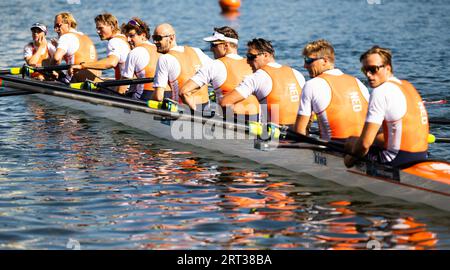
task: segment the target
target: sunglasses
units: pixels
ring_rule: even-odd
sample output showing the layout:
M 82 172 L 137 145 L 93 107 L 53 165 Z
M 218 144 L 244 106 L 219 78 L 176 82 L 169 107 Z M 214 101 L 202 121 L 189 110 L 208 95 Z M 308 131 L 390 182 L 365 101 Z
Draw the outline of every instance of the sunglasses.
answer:
M 220 42 L 218 43 L 210 43 L 210 48 L 214 48 L 221 44 L 224 44 L 224 42 Z
M 172 34 L 168 34 L 170 35 L 162 35 L 164 36 L 158 35 L 152 35 L 152 37 L 153 41 L 159 42 L 160 41 L 164 38 L 172 36 Z
M 58 29 L 62 27 L 63 23 L 58 23 L 60 24 L 54 24 L 54 29 Z
M 304 63 L 308 65 L 310 65 L 314 62 L 318 60 L 323 59 L 323 57 L 316 58 L 312 58 L 305 56 L 304 59 Z
M 264 54 L 264 52 L 260 52 L 262 53 L 255 54 L 247 53 L 246 56 L 249 61 L 253 61 L 260 55 Z
M 141 26 L 138 22 L 134 20 L 130 20 L 129 22 L 128 20 L 128 24 L 139 27 L 140 29 L 141 27 Z
M 377 73 L 381 68 L 385 67 L 385 65 L 375 65 L 373 66 L 364 66 L 361 68 L 361 72 L 364 74 L 367 74 L 367 72 L 371 73 L 372 75 Z

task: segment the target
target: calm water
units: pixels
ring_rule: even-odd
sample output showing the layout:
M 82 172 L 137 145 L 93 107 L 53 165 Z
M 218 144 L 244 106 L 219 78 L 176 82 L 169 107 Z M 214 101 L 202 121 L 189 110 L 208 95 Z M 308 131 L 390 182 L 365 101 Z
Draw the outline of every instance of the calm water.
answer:
M 19 96 L 0 98 L 0 249 L 62 249 L 78 241 L 83 249 L 320 249 L 365 248 L 370 240 L 378 240 L 383 248 L 450 249 L 450 219 L 448 214 L 426 206 L 373 195 L 358 189 L 343 187 L 302 174 L 287 172 L 278 168 L 263 166 L 218 153 L 167 142 L 107 120 L 91 117 L 80 112 L 52 106 L 30 97 Z M 29 26 L 37 20 L 51 25 L 54 14 L 61 11 L 72 11 L 80 24 L 80 30 L 92 36 L 101 55 L 105 55 L 105 44 L 96 39 L 93 19 L 99 12 L 113 12 L 121 22 L 138 15 L 154 26 L 167 20 L 177 28 L 179 42 L 208 50 L 201 38 L 211 33 L 214 26 L 231 25 L 238 29 L 243 43 L 256 36 L 273 40 L 279 62 L 293 66 L 306 75 L 299 57 L 300 51 L 306 42 L 318 38 L 327 38 L 336 46 L 337 67 L 360 78 L 358 60 L 360 53 L 376 43 L 391 48 L 394 53 L 394 68 L 398 77 L 410 80 L 427 100 L 449 100 L 450 51 L 450 37 L 448 33 L 450 5 L 447 1 L 382 1 L 379 5 L 362 0 L 334 1 L 292 1 L 244 0 L 240 16 L 232 21 L 220 15 L 217 1 L 123 1 L 113 4 L 109 1 L 81 1 L 80 5 L 62 1 L 1 1 L 0 68 L 20 64 L 22 47 L 30 39 Z M 428 105 L 429 116 L 449 119 L 449 105 Z M 430 147 L 434 157 L 449 159 L 450 149 L 447 145 L 437 144 Z M 450 131 L 446 126 L 431 126 L 431 132 L 440 137 L 449 137 Z

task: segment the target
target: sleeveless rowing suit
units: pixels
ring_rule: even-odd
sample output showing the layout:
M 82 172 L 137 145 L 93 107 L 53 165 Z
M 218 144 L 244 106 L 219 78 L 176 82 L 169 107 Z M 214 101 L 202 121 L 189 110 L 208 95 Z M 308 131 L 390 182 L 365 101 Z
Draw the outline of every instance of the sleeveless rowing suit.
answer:
M 72 35 L 78 39 L 79 48 L 72 54 L 67 53 L 64 57 L 65 62 L 70 65 L 93 62 L 97 61 L 97 52 L 93 42 L 88 36 L 79 32 L 72 31 L 61 36 L 61 38 L 67 35 Z M 71 79 L 72 82 L 81 82 L 87 79 L 94 81 L 101 75 L 101 72 L 97 70 L 87 69 L 86 70 L 82 70 L 76 73 Z
M 271 78 L 272 82 L 272 89 L 266 98 L 267 106 L 271 122 L 282 125 L 294 125 L 295 123 L 300 102 L 301 88 L 291 67 L 285 66 L 277 68 L 267 65 L 262 68 Z
M 176 79 L 179 88 L 172 89 L 172 99 L 177 100 L 181 103 L 182 102 L 179 96 L 179 90 L 197 71 L 202 65 L 200 59 L 194 49 L 188 46 L 184 46 L 184 51 L 182 52 L 174 50 L 171 50 L 167 53 L 176 58 L 180 65 L 180 73 Z M 195 97 L 195 103 L 204 105 L 209 103 L 208 87 L 209 86 L 205 85 L 200 88 L 201 89 L 192 95 Z
M 146 49 L 150 59 L 147 65 L 144 69 L 135 73 L 136 78 L 152 78 L 155 76 L 156 66 L 160 54 L 158 53 L 155 45 L 150 43 L 142 43 L 141 45 L 137 46 Z M 146 99 L 146 100 L 150 99 L 152 95 L 154 90 L 152 81 L 144 84 L 141 99 Z
M 244 78 L 244 77 L 253 73 L 251 66 L 247 62 L 246 58 L 238 59 L 234 59 L 226 56 L 218 59 L 223 63 L 225 67 L 227 72 L 227 76 L 225 81 L 219 88 L 224 96 L 235 89 Z M 238 103 L 234 104 L 233 110 L 235 114 L 240 115 L 246 115 L 250 116 L 259 114 L 259 103 L 256 96 L 252 95 L 244 100 Z
M 319 77 L 326 81 L 330 87 L 331 91 L 331 99 L 328 107 L 324 110 L 318 113 L 318 122 L 322 139 L 323 138 L 328 138 L 342 140 L 346 139 L 351 136 L 360 136 L 363 129 L 368 108 L 368 102 L 364 97 L 358 84 L 356 78 L 346 74 L 338 75 L 334 75 L 323 73 L 318 76 Z
M 428 116 L 422 100 L 416 89 L 409 82 L 400 80 L 392 76 L 385 82 L 372 90 L 366 121 L 382 126 L 384 138 L 384 144 L 381 150 L 372 148 L 369 151 L 368 158 L 386 164 L 394 166 L 399 166 L 408 163 L 426 159 L 428 146 Z

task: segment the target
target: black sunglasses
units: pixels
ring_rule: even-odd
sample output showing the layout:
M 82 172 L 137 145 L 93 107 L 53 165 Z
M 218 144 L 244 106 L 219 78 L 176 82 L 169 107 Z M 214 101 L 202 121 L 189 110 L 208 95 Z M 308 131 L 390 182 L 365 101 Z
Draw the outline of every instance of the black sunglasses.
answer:
M 309 65 L 318 60 L 323 59 L 323 57 L 316 58 L 312 58 L 305 56 L 304 59 L 304 63 L 308 65 Z
M 246 56 L 249 61 L 253 61 L 260 55 L 264 54 L 264 52 L 259 52 L 261 53 L 255 54 L 247 53 Z
M 152 35 L 152 37 L 153 41 L 157 41 L 157 42 L 162 40 L 164 38 L 172 36 L 172 34 L 168 34 L 170 35 L 162 35 L 164 36 L 158 35 Z
M 377 73 L 381 68 L 385 67 L 385 65 L 374 65 L 372 66 L 364 66 L 361 68 L 361 72 L 364 74 L 367 74 L 367 72 L 371 73 L 372 75 Z

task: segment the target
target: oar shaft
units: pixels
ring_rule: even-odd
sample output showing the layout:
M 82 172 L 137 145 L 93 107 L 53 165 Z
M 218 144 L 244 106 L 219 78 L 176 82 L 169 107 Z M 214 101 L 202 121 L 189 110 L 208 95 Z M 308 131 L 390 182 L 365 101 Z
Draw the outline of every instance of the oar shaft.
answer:
M 96 83 L 96 86 L 101 87 L 121 86 L 122 85 L 133 85 L 137 84 L 150 83 L 154 81 L 154 78 L 137 78 L 139 79 L 135 79 L 115 80 L 107 81 Z

